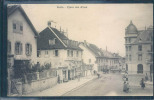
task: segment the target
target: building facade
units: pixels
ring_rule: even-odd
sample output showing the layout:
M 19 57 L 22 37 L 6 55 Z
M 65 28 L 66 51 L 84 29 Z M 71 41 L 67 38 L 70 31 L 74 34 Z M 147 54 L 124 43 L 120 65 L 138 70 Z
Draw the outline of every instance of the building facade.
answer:
M 8 30 L 7 31 L 7 37 L 8 35 L 7 42 L 7 59 L 8 77 L 8 94 L 10 94 L 11 90 L 11 83 L 13 79 L 18 78 L 23 78 L 23 74 L 25 73 L 27 65 L 31 63 L 36 64 L 37 60 L 37 38 L 38 34 L 35 29 L 28 17 L 21 6 L 17 5 L 12 5 L 14 6 L 8 6 L 7 9 L 8 13 L 7 14 L 7 22 L 8 20 L 7 26 Z
M 126 56 L 126 71 L 127 69 L 129 73 L 135 74 L 139 74 L 152 73 L 153 69 L 153 26 L 151 26 L 146 29 L 146 28 L 143 30 L 138 30 L 135 25 L 131 21 L 129 25 L 127 27 L 125 31 L 125 40 Z
M 47 29 L 46 27 L 42 32 L 40 32 L 37 44 L 38 44 L 37 57 L 38 55 L 38 63 L 39 61 L 40 65 L 43 65 L 47 63 L 51 64 L 51 67 L 55 69 L 56 69 L 57 76 L 60 76 L 61 80 L 66 81 L 73 79 L 76 77 L 77 77 L 81 70 L 81 65 L 82 49 L 78 47 L 78 42 L 76 41 L 70 40 L 66 35 L 65 37 L 65 33 L 61 31 L 61 29 L 59 30 L 51 26 L 51 22 L 49 22 L 48 25 Z
M 13 66 L 23 67 L 19 65 L 25 62 L 36 63 L 37 61 L 37 37 L 38 35 L 33 25 L 32 24 L 24 11 L 21 6 L 17 5 L 13 6 L 8 6 L 8 39 L 7 56 L 8 54 L 8 66 L 12 67 Z

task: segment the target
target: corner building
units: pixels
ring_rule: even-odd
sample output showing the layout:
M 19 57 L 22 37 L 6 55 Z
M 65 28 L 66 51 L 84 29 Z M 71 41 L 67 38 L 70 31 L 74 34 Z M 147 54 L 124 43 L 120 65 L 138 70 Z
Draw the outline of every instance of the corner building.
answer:
M 129 74 L 146 74 L 151 75 L 153 72 L 153 26 L 151 26 L 146 29 L 146 28 L 143 30 L 138 30 L 135 25 L 134 25 L 132 21 L 131 21 L 129 25 L 126 27 L 125 32 L 125 42 L 126 58 L 126 70 L 127 70 Z

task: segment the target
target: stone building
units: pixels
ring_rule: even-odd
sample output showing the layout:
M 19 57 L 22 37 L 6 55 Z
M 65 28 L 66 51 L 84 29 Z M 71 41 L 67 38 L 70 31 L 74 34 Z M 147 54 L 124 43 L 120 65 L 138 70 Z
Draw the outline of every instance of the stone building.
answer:
M 127 27 L 125 31 L 125 40 L 126 56 L 126 70 L 128 70 L 128 73 L 137 74 L 148 73 L 148 74 L 153 72 L 153 26 L 151 26 L 146 29 L 146 28 L 143 30 L 138 30 L 135 25 L 134 25 L 132 21 L 131 21 L 129 25 Z
M 79 45 L 77 41 L 70 40 L 65 34 L 67 34 L 62 31 L 52 27 L 51 24 L 53 23 L 49 22 L 48 23 L 48 27 L 44 29 L 44 30 L 39 33 L 39 36 L 37 44 L 38 44 L 37 54 L 38 58 L 38 62 L 42 65 L 47 64 L 47 63 L 51 64 L 51 68 L 54 69 L 52 68 L 56 69 L 56 74 L 60 76 L 63 81 L 67 81 L 75 78 L 80 72 L 81 68 L 81 64 L 82 50 L 78 45 Z

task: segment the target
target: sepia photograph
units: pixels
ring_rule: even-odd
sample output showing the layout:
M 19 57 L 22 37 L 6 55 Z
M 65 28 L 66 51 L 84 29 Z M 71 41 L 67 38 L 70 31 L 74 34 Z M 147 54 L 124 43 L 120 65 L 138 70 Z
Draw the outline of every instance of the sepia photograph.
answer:
M 124 3 L 120 4 L 115 4 L 7 4 L 7 78 L 7 96 L 13 97 L 17 96 L 32 97 L 73 96 L 153 96 L 153 22 L 153 3 L 134 3 L 126 4 Z

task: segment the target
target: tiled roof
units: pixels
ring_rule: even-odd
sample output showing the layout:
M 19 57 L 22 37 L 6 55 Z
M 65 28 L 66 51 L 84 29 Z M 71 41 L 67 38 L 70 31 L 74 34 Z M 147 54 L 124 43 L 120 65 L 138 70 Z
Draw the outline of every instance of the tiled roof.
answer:
M 120 56 L 116 53 L 112 53 L 108 51 L 104 50 L 101 49 L 96 46 L 96 45 L 88 43 L 84 43 L 84 47 L 85 45 L 95 56 L 96 57 L 100 57 L 101 59 L 101 57 L 105 58 L 103 57 L 108 58 L 119 58 Z
M 40 32 L 37 44 L 38 44 L 38 50 L 44 50 L 59 49 L 66 49 L 79 50 L 83 50 L 78 46 L 69 45 L 64 42 L 64 40 L 69 40 L 69 38 L 68 38 L 63 34 L 55 28 L 48 27 L 46 28 L 41 32 Z M 49 45 L 49 40 L 52 39 L 53 39 L 56 38 L 56 42 L 57 41 L 55 45 Z M 59 38 L 59 39 L 55 36 L 57 35 Z M 52 28 L 52 32 L 51 30 Z M 66 48 L 65 46 L 66 45 Z
M 18 9 L 19 9 L 19 10 L 23 16 L 26 20 L 27 22 L 30 26 L 36 37 L 37 35 L 38 37 L 38 34 L 36 30 L 30 20 L 27 15 L 23 9 L 20 5 L 10 5 L 12 6 L 8 6 L 7 9 L 7 13 L 8 17 L 14 12 Z
M 136 40 L 134 42 L 135 44 L 142 43 L 146 43 L 150 42 L 152 37 L 153 37 L 153 30 L 143 30 L 145 31 L 140 31 L 139 35 L 138 35 Z

